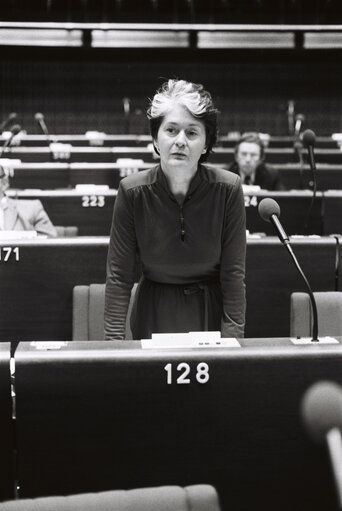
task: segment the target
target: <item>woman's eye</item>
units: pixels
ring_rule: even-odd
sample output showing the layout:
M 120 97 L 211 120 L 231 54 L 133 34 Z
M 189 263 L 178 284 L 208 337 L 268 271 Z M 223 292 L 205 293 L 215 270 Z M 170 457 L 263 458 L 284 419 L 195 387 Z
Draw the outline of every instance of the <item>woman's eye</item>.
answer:
M 172 133 L 170 134 L 174 134 L 176 130 L 174 129 L 176 128 L 169 127 L 168 129 L 167 127 L 167 132 Z

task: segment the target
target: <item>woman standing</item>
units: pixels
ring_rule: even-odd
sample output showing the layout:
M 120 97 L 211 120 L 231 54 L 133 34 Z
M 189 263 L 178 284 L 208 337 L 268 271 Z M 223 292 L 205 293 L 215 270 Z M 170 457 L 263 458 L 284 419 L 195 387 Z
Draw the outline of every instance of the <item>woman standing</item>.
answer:
M 160 164 L 148 170 L 131 175 L 121 181 L 114 209 L 107 263 L 105 315 L 105 339 L 125 339 L 125 324 L 131 289 L 134 283 L 136 255 L 138 254 L 142 267 L 142 276 L 135 297 L 131 319 L 131 327 L 134 339 L 150 338 L 152 333 L 220 330 L 222 337 L 242 337 L 244 332 L 245 310 L 245 263 L 246 241 L 244 200 L 239 175 L 201 164 L 211 151 L 217 136 L 217 111 L 214 107 L 211 96 L 201 85 L 181 80 L 168 80 L 155 95 L 148 111 L 152 136 L 155 149 L 160 156 Z

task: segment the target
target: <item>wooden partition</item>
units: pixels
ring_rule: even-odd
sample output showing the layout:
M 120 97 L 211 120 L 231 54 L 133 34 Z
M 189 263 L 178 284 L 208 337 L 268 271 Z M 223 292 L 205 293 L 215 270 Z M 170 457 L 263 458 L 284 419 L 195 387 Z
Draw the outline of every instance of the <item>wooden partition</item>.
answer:
M 70 340 L 72 335 L 72 290 L 75 285 L 105 282 L 106 262 L 108 243 L 108 237 L 78 237 L 80 238 L 28 240 L 1 242 L 0 247 L 1 258 L 0 273 L 1 282 L 0 293 L 0 305 L 2 312 L 0 323 L 0 341 L 37 340 Z M 247 312 L 246 335 L 250 337 L 279 337 L 289 335 L 290 292 L 305 290 L 305 286 L 288 253 L 276 237 L 268 237 L 257 239 L 248 239 L 246 280 L 247 300 Z M 335 238 L 292 238 L 292 246 L 303 269 L 314 291 L 335 290 L 336 250 L 337 246 Z
M 244 339 L 241 348 L 161 349 L 142 349 L 139 342 L 76 342 L 61 346 L 35 346 L 21 342 L 16 353 L 17 428 L 18 450 L 18 477 L 21 497 L 26 497 L 175 484 L 209 483 L 215 485 L 220 498 L 222 511 L 261 509 L 265 511 L 300 511 L 304 509 L 332 511 L 336 508 L 332 478 L 325 446 L 317 446 L 307 436 L 300 418 L 300 405 L 303 394 L 312 383 L 325 378 L 342 384 L 342 344 L 294 346 L 288 339 Z
M 8 500 L 14 498 L 15 488 L 15 464 L 14 460 L 15 452 L 15 444 L 14 429 L 12 415 L 11 377 L 10 372 L 10 345 L 7 341 L 0 344 L 0 453 L 0 501 Z

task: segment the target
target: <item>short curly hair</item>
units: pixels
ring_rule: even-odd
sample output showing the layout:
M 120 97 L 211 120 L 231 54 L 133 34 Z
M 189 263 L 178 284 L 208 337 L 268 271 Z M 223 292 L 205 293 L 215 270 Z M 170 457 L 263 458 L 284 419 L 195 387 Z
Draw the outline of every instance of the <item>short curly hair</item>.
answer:
M 217 140 L 218 131 L 217 126 L 217 119 L 218 111 L 215 107 L 210 93 L 204 89 L 203 85 L 190 82 L 184 80 L 170 79 L 163 83 L 154 96 L 147 111 L 147 116 L 150 122 L 150 130 L 153 141 L 156 140 L 160 126 L 165 116 L 175 103 L 183 105 L 195 117 L 201 120 L 205 126 L 206 136 L 206 152 L 200 157 L 199 161 L 205 161 L 210 153 Z M 159 153 L 154 144 L 155 149 L 158 155 Z

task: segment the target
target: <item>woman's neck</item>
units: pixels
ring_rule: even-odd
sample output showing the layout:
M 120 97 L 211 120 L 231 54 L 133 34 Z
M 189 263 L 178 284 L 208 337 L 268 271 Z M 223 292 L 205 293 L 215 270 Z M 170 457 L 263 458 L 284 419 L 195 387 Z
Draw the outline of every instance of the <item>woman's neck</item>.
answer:
M 191 182 L 197 170 L 197 167 L 190 172 L 186 173 L 182 172 L 178 172 L 174 169 L 169 170 L 163 168 L 163 171 L 168 183 L 170 190 L 177 200 L 178 202 L 182 202 L 188 191 Z

